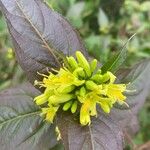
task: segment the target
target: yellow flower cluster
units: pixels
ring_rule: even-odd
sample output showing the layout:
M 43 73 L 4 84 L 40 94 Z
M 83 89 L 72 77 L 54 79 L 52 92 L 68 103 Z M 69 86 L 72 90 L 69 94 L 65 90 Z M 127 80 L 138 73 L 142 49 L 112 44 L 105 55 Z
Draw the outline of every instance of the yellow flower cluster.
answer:
M 41 82 L 35 81 L 36 85 L 39 85 L 45 88 L 45 92 L 41 95 L 35 98 L 35 101 L 37 105 L 41 106 L 42 110 L 42 115 L 46 115 L 46 121 L 53 122 L 55 116 L 57 111 L 61 108 L 65 111 L 69 111 L 69 110 L 73 113 L 79 113 L 81 125 L 89 125 L 91 122 L 91 116 L 97 116 L 97 112 L 96 107 L 98 104 L 105 113 L 109 113 L 114 104 L 117 102 L 120 104 L 126 103 L 123 101 L 127 98 L 122 93 L 127 89 L 125 84 L 114 84 L 116 77 L 110 72 L 102 74 L 100 69 L 97 68 L 97 60 L 95 59 L 89 63 L 82 53 L 79 51 L 76 52 L 76 59 L 73 57 L 67 57 L 68 66 L 62 68 L 54 74 L 50 72 L 48 76 L 44 75 L 43 81 Z

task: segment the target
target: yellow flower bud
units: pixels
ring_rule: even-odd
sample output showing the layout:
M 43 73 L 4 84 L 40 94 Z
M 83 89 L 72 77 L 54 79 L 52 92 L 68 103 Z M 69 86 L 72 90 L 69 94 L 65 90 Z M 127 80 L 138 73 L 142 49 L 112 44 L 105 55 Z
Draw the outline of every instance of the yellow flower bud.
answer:
M 53 93 L 53 91 L 51 90 L 48 89 L 50 88 L 47 88 L 44 93 L 45 94 L 42 94 L 34 98 L 34 102 L 35 101 L 37 105 L 41 105 L 47 102 L 49 98 Z
M 71 110 L 72 113 L 75 113 L 77 109 L 77 104 L 78 104 L 76 100 L 72 105 Z
M 59 95 L 56 95 L 50 96 L 48 100 L 49 102 L 50 103 L 54 105 L 58 105 L 58 104 L 66 102 L 74 98 L 74 94 L 63 94 Z
M 85 78 L 85 73 L 83 69 L 84 68 L 79 67 L 78 68 L 74 70 L 73 75 L 75 75 L 78 79 L 79 76 Z
M 84 84 L 85 82 L 85 80 L 83 80 L 75 79 L 73 83 L 73 85 L 78 86 L 80 86 Z
M 74 90 L 75 86 L 74 85 L 64 86 L 63 85 L 57 88 L 58 93 L 66 94 L 69 93 Z
M 65 103 L 63 107 L 63 110 L 66 111 L 71 107 L 72 103 L 72 101 L 68 101 L 70 102 Z
M 92 80 L 97 83 L 102 83 L 103 77 L 103 76 L 99 74 L 96 74 L 92 76 L 91 79 Z
M 79 93 L 80 96 L 84 97 L 86 95 L 86 91 L 85 87 L 81 87 Z
M 74 57 L 70 56 L 72 57 L 67 57 L 67 60 L 70 66 L 73 71 L 77 68 L 78 68 L 78 65 Z
M 92 76 L 91 75 L 91 72 L 89 63 L 88 62 L 84 56 L 80 51 L 77 51 L 76 54 L 76 56 L 80 66 L 81 67 L 84 69 L 88 77 Z
M 97 66 L 97 60 L 95 59 L 94 58 L 90 64 L 91 72 L 93 73 L 95 70 Z
M 108 81 L 109 79 L 110 81 L 110 77 L 108 73 L 106 73 L 103 75 L 102 82 L 104 83 Z
M 38 96 L 33 100 L 35 101 L 37 105 L 41 105 L 47 102 L 49 97 L 50 96 L 48 96 L 44 94 Z
M 93 90 L 98 88 L 98 85 L 92 81 L 88 80 L 87 82 L 86 80 L 86 88 L 89 90 Z

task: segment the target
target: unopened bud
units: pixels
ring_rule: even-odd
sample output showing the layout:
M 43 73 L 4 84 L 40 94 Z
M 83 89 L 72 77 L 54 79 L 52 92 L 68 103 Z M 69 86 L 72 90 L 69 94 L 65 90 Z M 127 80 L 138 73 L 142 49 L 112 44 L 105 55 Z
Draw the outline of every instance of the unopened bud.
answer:
M 76 101 L 72 104 L 71 111 L 73 113 L 75 113 L 77 109 L 77 101 Z
M 69 93 L 74 90 L 75 86 L 71 85 L 72 86 L 61 86 L 57 89 L 58 93 L 62 93 L 65 94 Z
M 63 110 L 66 111 L 71 107 L 72 103 L 72 101 L 68 101 L 70 102 L 65 103 L 63 107 Z
M 50 103 L 55 105 L 59 105 L 58 104 L 66 102 L 74 98 L 74 94 L 62 94 L 64 95 L 60 94 L 62 95 L 56 95 L 50 96 L 48 100 L 49 102 Z
M 95 82 L 100 83 L 102 83 L 103 76 L 99 74 L 96 74 L 92 76 L 91 79 L 92 80 Z
M 88 77 L 92 76 L 91 75 L 91 72 L 89 63 L 88 62 L 84 56 L 80 51 L 77 51 L 76 54 L 76 56 L 80 66 L 84 69 Z
M 108 81 L 109 79 L 110 81 L 110 77 L 108 73 L 105 73 L 103 76 L 102 81 L 103 83 Z
M 81 87 L 79 93 L 80 96 L 84 97 L 86 95 L 86 91 L 85 87 Z
M 79 76 L 84 78 L 85 77 L 85 73 L 83 69 L 84 68 L 79 67 L 78 68 L 74 70 L 73 74 L 78 78 Z
M 78 65 L 74 57 L 70 56 L 72 57 L 67 57 L 67 60 L 72 70 L 76 70 L 74 69 L 78 68 Z
M 97 84 L 92 81 L 91 82 L 90 80 L 86 82 L 86 88 L 90 90 L 93 90 L 97 88 L 99 86 Z
M 97 60 L 95 59 L 94 58 L 90 64 L 91 72 L 93 73 L 95 70 L 97 66 Z

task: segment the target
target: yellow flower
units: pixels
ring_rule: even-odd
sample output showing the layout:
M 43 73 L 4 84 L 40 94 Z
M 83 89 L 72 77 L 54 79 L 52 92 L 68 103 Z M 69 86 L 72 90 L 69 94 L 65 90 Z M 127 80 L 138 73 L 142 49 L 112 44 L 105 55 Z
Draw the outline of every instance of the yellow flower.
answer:
M 110 109 L 111 109 L 114 103 L 114 101 L 110 98 L 103 98 L 101 96 L 98 102 L 105 113 L 110 113 Z
M 42 94 L 38 96 L 34 99 L 37 105 L 41 105 L 47 102 L 48 102 L 49 97 L 52 95 L 53 90 L 52 90 L 48 88 L 47 88 L 44 93 L 45 94 Z
M 87 99 L 83 104 L 81 107 L 80 112 L 80 122 L 82 125 L 86 125 L 91 123 L 90 114 L 91 103 L 93 103 L 89 100 L 91 99 Z
M 35 84 L 45 88 L 44 93 L 34 99 L 37 105 L 41 106 L 42 115 L 45 115 L 46 120 L 52 123 L 57 112 L 61 108 L 65 111 L 69 111 L 73 114 L 78 112 L 80 116 L 80 125 L 89 125 L 91 122 L 91 116 L 97 116 L 97 105 L 106 113 L 110 113 L 111 109 L 116 102 L 121 104 L 125 103 L 126 96 L 124 96 L 123 92 L 126 91 L 126 84 L 115 84 L 116 76 L 109 71 L 104 74 L 102 74 L 100 69 L 96 70 L 97 66 L 97 60 L 95 59 L 90 62 L 89 63 L 81 52 L 77 51 L 76 54 L 76 59 L 73 57 L 67 57 L 68 64 L 57 71 L 53 69 L 56 74 L 50 72 L 49 75 L 40 74 L 44 77 L 42 82 L 36 81 Z
M 86 125 L 91 123 L 90 116 L 97 116 L 96 106 L 96 102 L 99 98 L 99 96 L 95 95 L 95 93 L 93 92 L 91 92 L 87 94 L 83 99 L 84 99 L 83 102 L 83 103 L 80 110 L 80 122 L 82 125 Z
M 51 73 L 50 72 L 50 76 L 47 77 L 49 78 L 44 78 L 43 81 L 43 85 L 44 87 L 48 87 L 52 89 L 57 88 L 61 86 L 66 87 L 73 85 L 78 86 L 82 85 L 85 81 L 84 80 L 80 80 L 67 69 L 65 68 L 61 68 L 60 71 L 58 71 L 57 75 L 55 75 Z
M 126 85 L 124 84 L 108 84 L 107 86 L 106 84 L 107 92 L 108 97 L 112 98 L 114 101 L 124 101 L 126 98 L 127 97 L 123 95 L 123 93 L 126 89 Z
M 42 108 L 42 112 L 41 115 L 46 115 L 46 116 L 45 120 L 49 122 L 53 123 L 54 118 L 59 107 L 60 106 L 55 107 L 51 105 L 48 105 L 50 106 L 46 108 Z

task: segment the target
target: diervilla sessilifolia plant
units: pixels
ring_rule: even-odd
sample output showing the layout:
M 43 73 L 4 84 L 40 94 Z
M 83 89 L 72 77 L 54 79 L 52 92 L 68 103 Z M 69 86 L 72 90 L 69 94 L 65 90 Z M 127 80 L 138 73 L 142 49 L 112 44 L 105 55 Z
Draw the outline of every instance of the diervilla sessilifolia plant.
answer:
M 134 135 L 137 131 L 138 122 L 137 121 L 137 114 L 142 106 L 149 92 L 150 86 L 149 74 L 150 72 L 150 61 L 148 60 L 142 62 L 130 69 L 119 70 L 120 66 L 124 63 L 127 55 L 127 49 L 124 47 L 105 63 L 100 67 L 96 59 L 90 60 L 83 43 L 79 35 L 63 16 L 54 11 L 40 0 L 0 0 L 0 6 L 1 10 L 5 16 L 11 36 L 13 41 L 14 47 L 18 61 L 33 85 L 34 81 L 37 89 L 30 84 L 20 85 L 16 88 L 12 88 L 0 93 L 0 149 L 5 150 L 27 149 L 38 150 L 49 150 L 58 144 L 56 137 L 56 131 L 59 139 L 62 138 L 63 144 L 66 150 L 99 150 L 103 149 L 108 150 L 122 150 L 124 146 L 123 142 L 125 137 L 124 132 L 132 131 Z M 128 90 L 137 90 L 131 93 Z M 40 92 L 44 89 L 44 93 Z
M 64 66 L 58 70 L 53 69 L 55 73 L 49 72 L 49 75 L 41 75 L 44 77 L 42 82 L 38 81 L 35 81 L 35 85 L 39 85 L 40 87 L 44 87 L 45 89 L 44 93 L 34 99 L 36 104 L 40 106 L 42 110 L 41 114 L 46 116 L 46 121 L 53 123 L 54 118 L 59 108 L 61 108 L 65 111 L 70 110 L 73 114 L 77 112 L 79 115 L 81 125 L 89 125 L 91 122 L 90 116 L 97 116 L 97 112 L 96 108 L 97 104 L 105 113 L 109 113 L 111 109 L 115 103 L 126 104 L 125 99 L 127 98 L 123 94 L 126 90 L 126 84 L 115 84 L 116 76 L 109 71 L 103 74 L 102 73 L 101 68 L 97 68 L 97 60 L 93 59 L 90 63 L 88 61 L 80 51 L 76 51 L 76 59 L 71 56 L 67 57 L 67 65 L 64 64 Z

